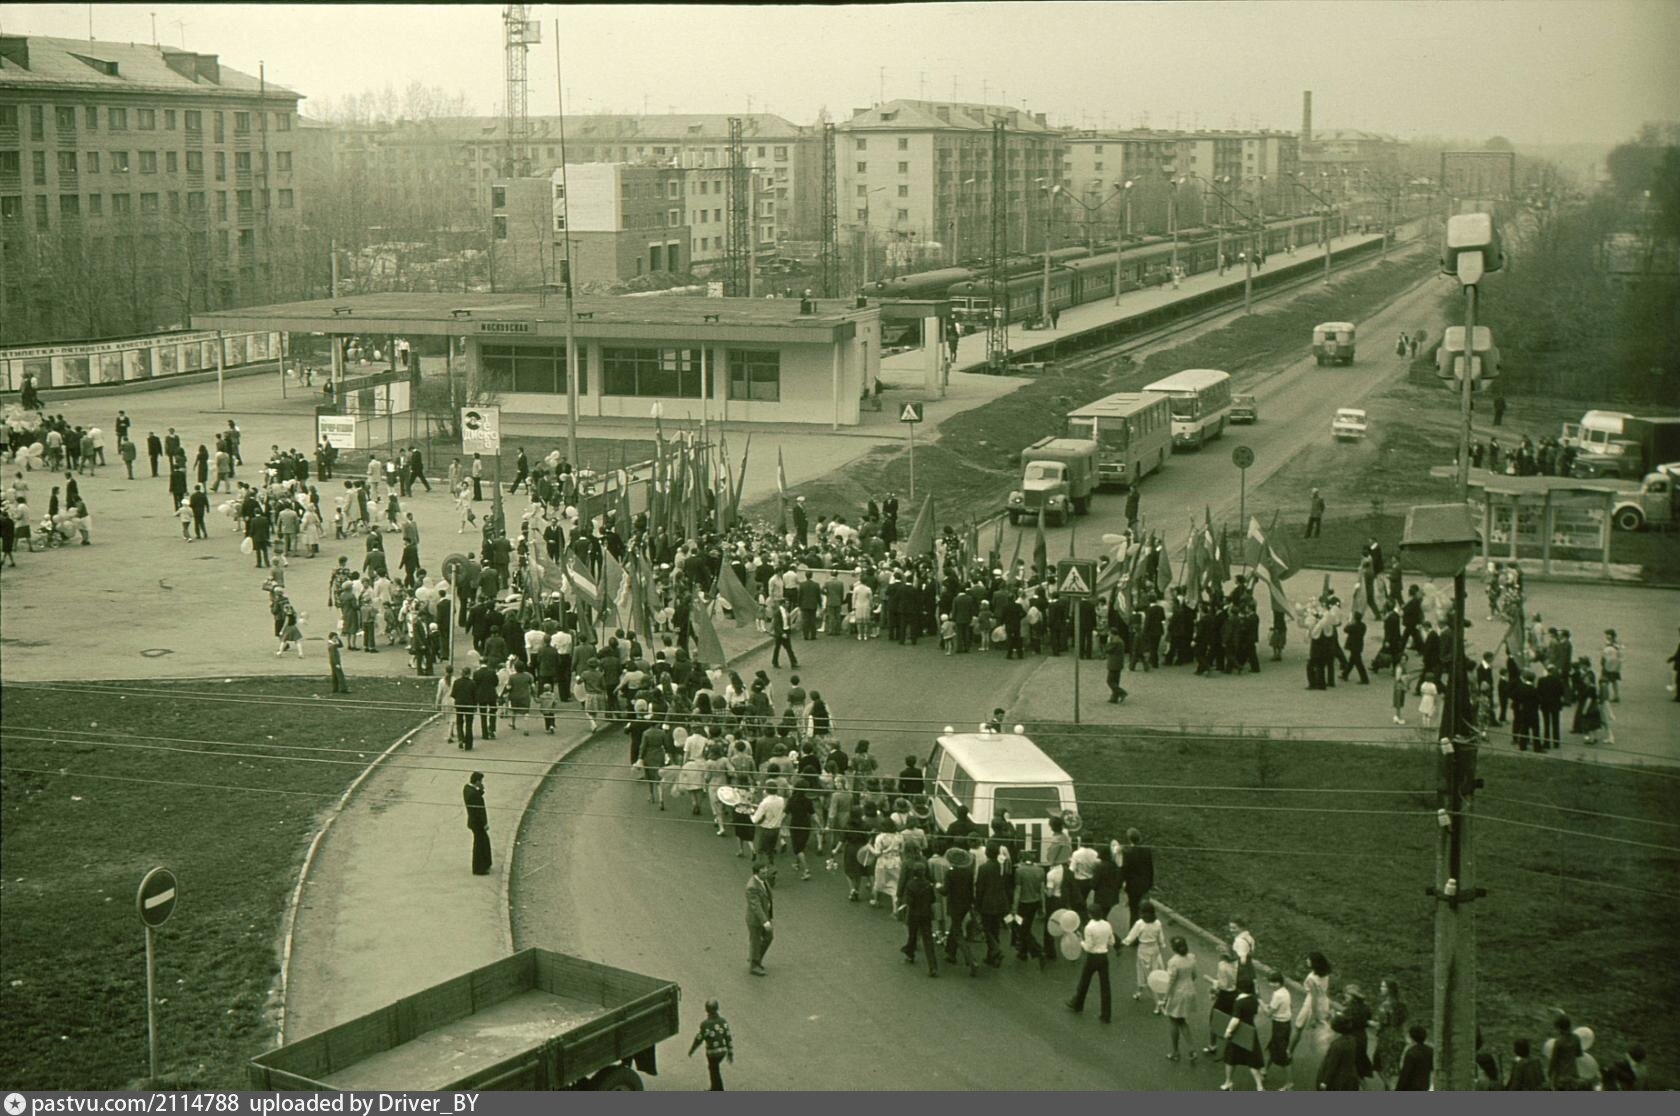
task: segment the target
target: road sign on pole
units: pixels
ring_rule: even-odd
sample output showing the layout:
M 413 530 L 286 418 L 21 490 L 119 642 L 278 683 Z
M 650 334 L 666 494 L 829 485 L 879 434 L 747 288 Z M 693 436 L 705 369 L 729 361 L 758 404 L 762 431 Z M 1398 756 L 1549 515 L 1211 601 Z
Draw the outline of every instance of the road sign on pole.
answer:
M 1060 596 L 1076 601 L 1089 599 L 1093 594 L 1096 578 L 1096 563 L 1094 559 L 1069 558 L 1061 560 L 1058 564 L 1056 575 L 1056 591 Z
M 1238 531 L 1243 532 L 1247 531 L 1246 501 L 1246 470 L 1254 464 L 1255 456 L 1251 448 L 1239 445 L 1232 450 L 1232 463 L 1239 469 L 1240 477 Z
M 500 409 L 496 406 L 469 406 L 461 409 L 462 448 L 464 453 L 478 453 L 500 455 Z
M 149 1059 L 150 1075 L 154 1080 L 158 1075 L 155 978 L 154 929 L 170 919 L 178 899 L 178 880 L 168 868 L 158 867 L 146 873 L 139 886 L 136 899 L 137 911 L 145 929 L 146 984 Z
M 909 497 L 913 503 L 915 496 L 915 469 L 914 450 L 915 446 L 914 435 L 916 425 L 923 421 L 924 411 L 924 404 L 920 402 L 905 402 L 901 408 L 899 421 L 907 426 L 909 451 Z

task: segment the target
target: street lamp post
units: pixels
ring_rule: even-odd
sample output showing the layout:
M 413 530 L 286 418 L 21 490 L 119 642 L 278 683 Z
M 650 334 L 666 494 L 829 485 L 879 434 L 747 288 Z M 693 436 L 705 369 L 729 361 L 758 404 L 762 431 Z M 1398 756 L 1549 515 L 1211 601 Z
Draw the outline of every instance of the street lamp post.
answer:
M 1308 193 L 1324 207 L 1321 211 L 1321 234 L 1324 250 L 1324 281 L 1327 285 L 1330 281 L 1331 251 L 1329 222 L 1332 206 L 1328 200 L 1301 181 L 1300 172 L 1294 172 L 1292 176 L 1297 186 Z
M 1167 172 L 1171 189 L 1169 195 L 1169 231 L 1172 243 L 1171 252 L 1171 268 L 1175 286 L 1179 270 L 1179 243 L 1176 216 L 1176 199 L 1178 186 L 1182 184 L 1185 179 L 1172 177 L 1170 168 Z
M 863 258 L 861 272 L 862 276 L 860 287 L 865 289 L 869 283 L 872 249 L 871 222 L 871 195 L 885 191 L 886 187 L 879 187 L 868 190 L 865 196 L 863 231 Z
M 975 184 L 977 179 L 971 178 L 963 181 L 959 186 L 958 195 L 958 201 L 954 213 L 951 261 L 952 266 L 959 266 L 961 261 L 960 248 L 961 219 L 963 207 L 962 203 L 966 192 L 966 188 Z
M 1227 209 L 1248 223 L 1249 229 L 1249 249 L 1245 253 L 1244 304 L 1244 314 L 1250 313 L 1252 306 L 1252 284 L 1254 260 L 1254 252 L 1253 233 L 1255 221 L 1253 216 L 1231 202 L 1216 186 L 1215 182 L 1230 183 L 1229 175 L 1216 180 L 1202 179 L 1215 195 L 1220 204 L 1220 211 L 1222 215 Z M 1223 256 L 1223 224 L 1220 228 L 1221 235 L 1219 252 Z M 1202 178 L 1198 174 L 1190 177 Z
M 1115 304 L 1118 305 L 1121 293 L 1122 269 L 1122 256 L 1131 235 L 1131 191 L 1134 185 L 1133 180 L 1126 180 L 1123 185 L 1117 185 L 1116 190 L 1122 194 L 1124 199 L 1124 221 L 1123 230 L 1116 246 L 1113 288 Z
M 1041 328 L 1049 329 L 1051 321 L 1051 279 L 1050 268 L 1052 231 L 1054 226 L 1055 198 L 1063 191 L 1059 184 L 1049 189 L 1048 215 L 1044 231 L 1044 252 L 1042 273 Z

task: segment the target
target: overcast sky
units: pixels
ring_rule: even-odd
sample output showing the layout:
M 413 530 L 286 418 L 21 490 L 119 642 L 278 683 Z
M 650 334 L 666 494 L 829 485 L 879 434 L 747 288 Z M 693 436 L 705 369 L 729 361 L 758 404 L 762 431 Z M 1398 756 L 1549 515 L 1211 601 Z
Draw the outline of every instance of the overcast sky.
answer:
M 1667 0 L 1481 0 L 1390 2 L 1254 2 L 1246 3 L 1002 3 L 827 7 L 533 5 L 545 42 L 530 55 L 530 107 L 537 114 L 556 107 L 554 20 L 559 18 L 569 111 L 748 111 L 770 111 L 806 124 L 825 106 L 836 121 L 884 96 L 1004 101 L 1073 125 L 1299 128 L 1301 90 L 1315 91 L 1315 126 L 1482 139 L 1499 133 L 1523 143 L 1616 142 L 1650 119 L 1680 119 L 1679 3 Z M 153 12 L 158 40 L 221 56 L 222 62 L 254 73 L 262 59 L 272 80 L 300 91 L 316 103 L 416 79 L 466 93 L 479 113 L 498 113 L 503 99 L 500 6 L 95 4 L 91 6 L 94 36 L 121 41 L 151 42 Z M 89 4 L 10 5 L 0 9 L 0 32 L 88 37 Z

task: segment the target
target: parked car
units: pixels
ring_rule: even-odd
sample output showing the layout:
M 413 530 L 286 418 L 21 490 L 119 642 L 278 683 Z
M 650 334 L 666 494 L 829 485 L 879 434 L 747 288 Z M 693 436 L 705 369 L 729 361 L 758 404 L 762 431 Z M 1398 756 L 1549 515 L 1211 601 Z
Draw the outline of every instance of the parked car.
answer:
M 1368 425 L 1367 414 L 1363 409 L 1342 408 L 1337 410 L 1332 423 L 1332 435 L 1338 441 L 1360 441 L 1366 436 Z
M 1255 396 L 1251 394 L 1233 395 L 1232 405 L 1229 415 L 1229 421 L 1234 424 L 1252 424 L 1258 421 L 1258 406 Z

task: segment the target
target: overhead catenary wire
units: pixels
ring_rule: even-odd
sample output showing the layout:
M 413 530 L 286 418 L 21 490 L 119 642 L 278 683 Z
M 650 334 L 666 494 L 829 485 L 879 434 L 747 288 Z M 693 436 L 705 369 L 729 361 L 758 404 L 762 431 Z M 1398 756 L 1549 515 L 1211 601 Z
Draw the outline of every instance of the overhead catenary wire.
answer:
M 1324 814 L 1434 818 L 1433 810 L 1385 810 L 1331 807 L 1216 804 L 1189 802 L 1158 802 L 1094 799 L 1084 798 L 1081 805 L 1217 811 Z M 81 738 L 77 743 L 118 749 L 185 754 L 237 759 L 242 761 L 287 762 L 362 767 L 367 766 L 361 760 L 313 756 L 283 755 L 256 756 L 247 752 L 209 751 L 198 748 L 185 748 L 169 745 L 136 743 L 104 739 Z M 648 781 L 638 776 L 565 776 L 555 770 L 535 776 L 541 780 L 570 778 L 578 782 L 644 784 Z M 383 765 L 386 769 L 432 771 L 460 774 L 460 766 L 415 763 L 392 759 Z M 834 790 L 810 787 L 806 792 L 817 796 L 832 795 Z M 49 741 L 35 737 L 34 742 L 44 743 Z
M 1031 721 L 1034 740 L 1089 740 L 1100 732 L 1123 733 L 1127 736 L 1176 741 L 1210 740 L 1291 743 L 1321 740 L 1313 736 L 1272 737 L 1270 731 L 1328 733 L 1344 728 L 1390 735 L 1370 738 L 1339 735 L 1324 740 L 1337 743 L 1413 746 L 1422 753 L 1434 743 L 1416 738 L 1411 728 L 1391 732 L 1382 726 L 1362 725 L 1343 726 L 1202 722 L 1194 733 L 1170 723 L 1121 724 L 1076 726 L 1070 721 Z M 212 702 L 324 709 L 355 709 L 423 712 L 428 715 L 439 711 L 436 702 L 393 702 L 365 699 L 292 698 L 275 695 L 246 695 L 170 689 L 168 697 L 190 697 Z M 953 719 L 863 719 L 848 715 L 835 718 L 856 737 L 892 732 L 924 734 L 938 731 L 927 726 L 953 726 Z M 12 687 L 75 693 L 114 693 L 156 700 L 164 696 L 155 688 L 32 682 L 8 683 Z M 1521 751 L 1505 754 L 1522 761 L 1585 762 L 1584 758 Z M 1616 746 L 1611 754 L 1675 760 L 1671 754 Z M 1680 778 L 1680 771 L 1662 771 L 1651 765 L 1621 765 L 1626 769 L 1665 778 Z M 609 712 L 597 714 L 609 723 L 630 723 L 627 715 Z M 581 717 L 582 713 L 569 707 L 556 711 L 559 717 Z M 669 721 L 690 718 L 686 712 L 667 715 Z M 720 726 L 732 718 L 716 714 Z
M 334 747 L 284 743 L 277 741 L 236 741 L 137 734 L 96 733 L 88 730 L 25 727 L 0 728 L 0 741 L 11 737 L 25 743 L 122 743 L 144 741 L 176 745 L 203 745 L 240 750 L 226 753 L 186 747 L 158 749 L 200 755 L 229 755 L 253 759 L 283 759 L 304 757 L 266 755 L 245 749 L 265 749 L 308 753 L 312 757 L 324 752 L 365 758 L 373 748 Z M 1273 787 L 1174 783 L 1168 784 L 1080 780 L 1081 787 L 1117 787 L 1133 790 L 1155 790 L 1205 793 L 1393 795 L 1411 797 L 1434 792 L 1426 787 L 1413 789 L 1324 787 Z M 549 768 L 562 761 L 567 766 L 623 771 L 623 763 L 582 761 L 567 756 L 561 761 L 545 758 L 483 754 L 478 758 L 501 765 L 528 765 Z M 877 778 L 896 783 L 897 774 L 878 774 Z M 611 781 L 611 776 L 597 776 L 604 781 Z M 681 767 L 681 762 L 664 766 Z
M 257 787 L 235 784 L 208 783 L 66 770 L 55 770 L 8 766 L 15 773 L 81 778 L 199 790 L 213 790 L 321 798 L 339 798 L 343 793 L 338 790 L 313 791 L 288 788 Z M 1298 850 L 1213 846 L 1150 845 L 1155 850 L 1250 856 L 1305 856 L 1329 860 L 1364 860 L 1381 859 L 1401 863 L 1405 858 L 1381 852 L 1361 853 L 1338 853 L 1319 850 Z M 562 814 L 567 817 L 633 821 L 639 824 L 651 822 L 713 827 L 715 823 L 708 817 L 594 811 L 556 810 L 532 807 L 527 814 Z M 396 800 L 403 804 L 457 810 L 462 808 L 461 801 L 441 802 L 410 798 Z M 388 807 L 391 800 L 381 800 Z

